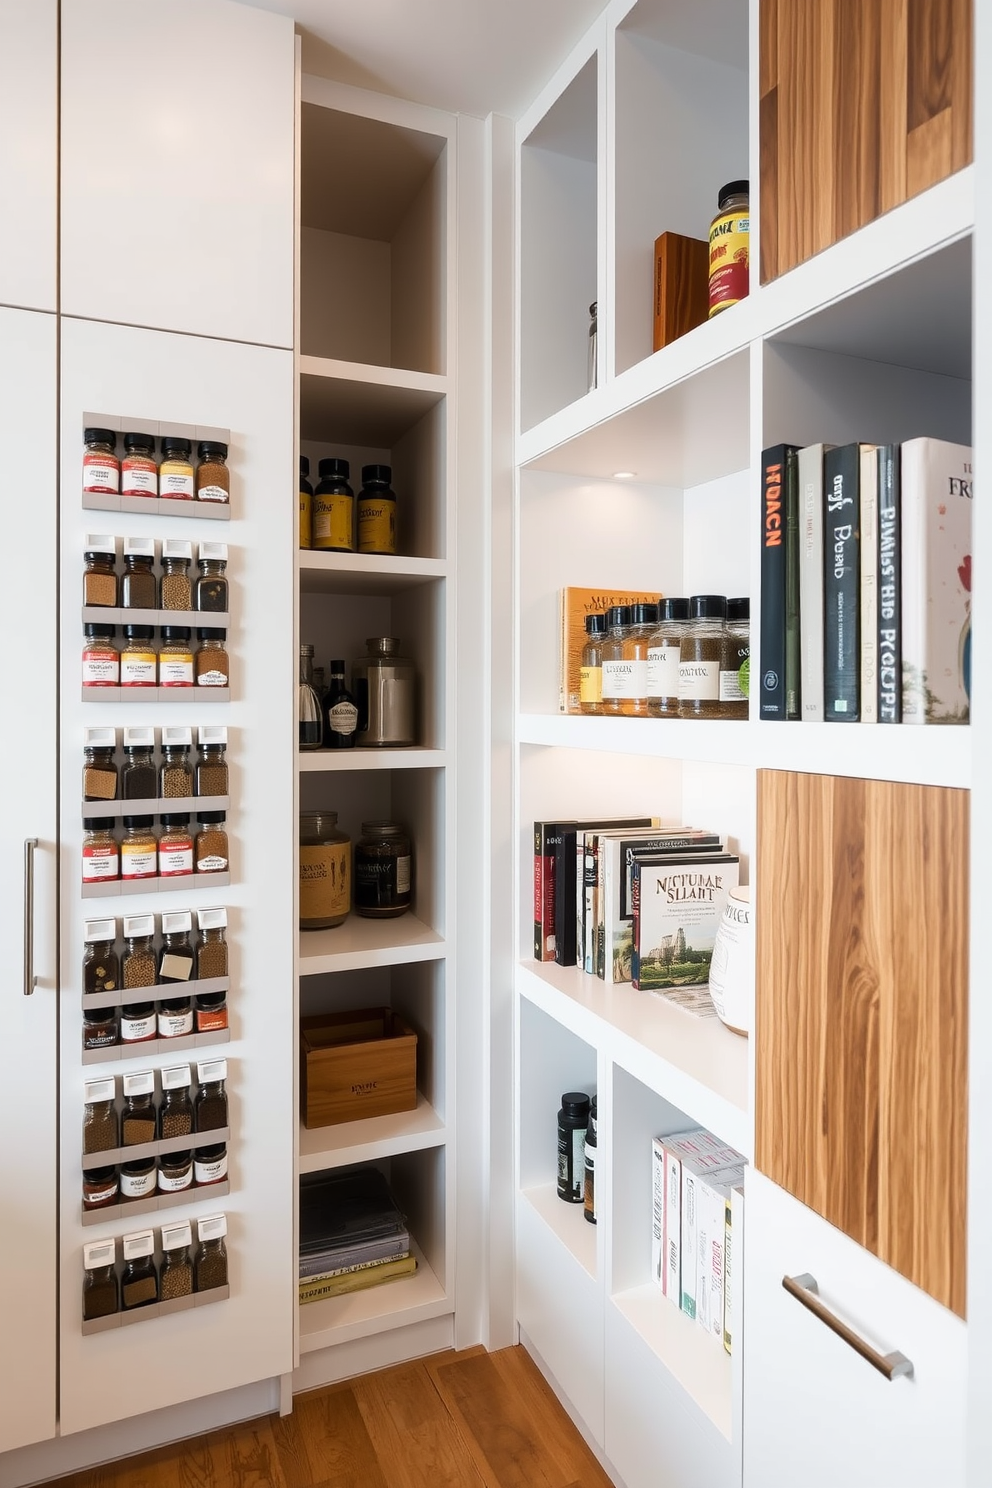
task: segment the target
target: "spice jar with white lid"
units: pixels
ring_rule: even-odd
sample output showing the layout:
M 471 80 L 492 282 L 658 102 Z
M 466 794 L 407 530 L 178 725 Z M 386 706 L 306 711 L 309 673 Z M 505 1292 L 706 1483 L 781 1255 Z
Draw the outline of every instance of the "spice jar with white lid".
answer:
M 116 1088 L 113 1077 L 84 1082 L 84 1108 L 82 1149 L 84 1156 L 119 1148 L 119 1123 L 115 1106 Z
M 124 817 L 124 835 L 121 845 L 121 877 L 124 882 L 155 878 L 158 872 L 158 841 L 153 828 L 154 817 L 149 815 Z
M 84 835 L 82 845 L 82 880 L 83 884 L 114 881 L 120 878 L 120 857 L 119 846 L 113 834 L 112 823 L 102 818 L 83 818 Z
M 230 666 L 226 643 L 226 629 L 211 627 L 202 627 L 197 629 L 197 636 L 200 644 L 195 655 L 195 679 L 197 687 L 228 687 Z
M 146 432 L 133 431 L 125 433 L 123 438 L 124 454 L 121 464 L 121 494 L 127 496 L 154 498 L 158 496 L 158 468 L 155 456 L 155 436 Z
M 83 606 L 116 607 L 118 595 L 118 581 L 116 571 L 116 540 L 112 535 L 92 534 L 87 536 L 84 552 Z
M 146 726 L 129 726 L 124 729 L 123 736 L 124 763 L 121 770 L 121 797 L 125 800 L 153 801 L 157 794 L 157 773 L 153 757 L 154 741 L 154 729 Z
M 189 757 L 192 743 L 192 729 L 188 726 L 165 726 L 161 731 L 162 761 L 159 774 L 159 794 L 162 799 L 193 798 L 193 772 Z
M 116 1243 L 114 1239 L 87 1242 L 83 1249 L 84 1276 L 82 1294 L 82 1321 L 91 1321 L 116 1314 L 120 1309 L 119 1287 L 116 1272 Z
M 81 660 L 81 679 L 84 690 L 120 686 L 120 654 L 115 641 L 116 626 L 97 623 L 85 623 L 83 629 L 85 638 Z
M 194 846 L 194 871 L 199 874 L 225 872 L 229 870 L 229 849 L 228 836 L 225 825 L 226 813 L 222 811 L 200 811 L 197 816 L 199 827 Z
M 160 1293 L 162 1302 L 169 1302 L 181 1297 L 191 1296 L 193 1292 L 193 1268 L 190 1253 L 192 1242 L 191 1222 L 187 1220 L 163 1227 L 161 1233 L 163 1256 L 160 1280 Z M 162 1176 L 160 1171 L 160 1188 L 162 1183 Z
M 156 1114 L 153 1103 L 154 1089 L 154 1071 L 148 1070 L 128 1073 L 123 1076 L 123 1086 L 124 1102 L 121 1119 L 121 1143 L 123 1147 L 144 1145 L 155 1140 L 156 1126 Z
M 195 1291 L 199 1293 L 228 1285 L 228 1260 L 225 1239 L 227 1232 L 226 1215 L 219 1215 L 200 1219 L 197 1226 L 199 1245 L 195 1259 Z
M 120 985 L 120 966 L 115 947 L 116 939 L 116 921 L 112 918 L 85 922 L 84 928 L 84 953 L 82 965 L 82 981 L 84 997 L 118 990 Z
M 84 428 L 84 450 L 82 466 L 82 491 L 89 493 L 118 494 L 120 486 L 120 464 L 116 451 L 116 431 L 98 427 Z
M 159 958 L 158 983 L 184 983 L 192 980 L 194 968 L 194 954 L 190 940 L 192 925 L 192 912 L 187 910 L 162 913 L 161 917 L 162 945 Z
M 124 626 L 125 637 L 120 656 L 120 684 L 122 689 L 150 689 L 157 687 L 157 674 L 158 658 L 153 640 L 154 628 L 150 625 L 137 624 Z
M 170 538 L 164 541 L 162 547 L 162 575 L 159 586 L 160 606 L 162 610 L 190 612 L 192 608 L 192 584 L 190 576 L 190 568 L 192 560 L 192 544 L 188 541 Z
M 125 950 L 122 965 L 122 980 L 125 991 L 150 988 L 156 983 L 156 960 L 153 947 L 154 927 L 154 915 L 124 916 Z M 121 1044 L 132 1044 L 147 1041 L 156 1037 L 157 1029 L 154 1001 L 127 1002 L 121 1009 Z
M 186 437 L 164 436 L 161 441 L 162 457 L 159 469 L 159 497 L 165 499 L 191 501 L 195 499 L 195 474 L 191 459 L 192 442 Z
M 228 1100 L 225 1085 L 227 1074 L 227 1059 L 197 1063 L 198 1090 L 195 1105 L 195 1131 L 200 1132 L 225 1128 L 229 1125 Z
M 123 1237 L 124 1268 L 121 1280 L 121 1294 L 124 1311 L 158 1302 L 158 1276 L 154 1259 L 154 1235 L 152 1229 L 127 1235 Z
M 199 727 L 198 742 L 199 751 L 196 769 L 196 795 L 202 797 L 229 796 L 229 768 L 226 756 L 228 733 L 226 726 L 206 725 Z
M 155 610 L 157 606 L 157 589 L 153 568 L 156 554 L 154 538 L 126 537 L 124 541 L 124 570 L 120 586 L 121 608 Z
M 194 607 L 197 611 L 211 613 L 226 613 L 229 607 L 228 581 L 226 575 L 228 556 L 227 544 L 220 542 L 200 542 L 198 554 L 198 574 L 195 586 Z
M 196 949 L 196 979 L 203 980 L 229 976 L 228 946 L 226 941 L 227 911 L 222 907 L 211 907 L 198 910 L 197 917 L 200 936 Z
M 158 1137 L 164 1141 L 192 1134 L 194 1118 L 193 1107 L 189 1092 L 191 1083 L 191 1070 L 188 1064 L 166 1067 L 161 1072 L 161 1081 L 163 1096 L 158 1115 Z
M 84 736 L 84 763 L 82 781 L 84 801 L 108 801 L 116 799 L 118 787 L 118 772 L 114 757 L 117 739 L 116 729 L 111 728 L 86 728 Z
M 658 603 L 658 626 L 648 640 L 648 710 L 651 715 L 661 717 L 677 717 L 679 713 L 679 669 L 682 637 L 688 627 L 689 613 L 689 600 L 683 597 L 666 597 Z

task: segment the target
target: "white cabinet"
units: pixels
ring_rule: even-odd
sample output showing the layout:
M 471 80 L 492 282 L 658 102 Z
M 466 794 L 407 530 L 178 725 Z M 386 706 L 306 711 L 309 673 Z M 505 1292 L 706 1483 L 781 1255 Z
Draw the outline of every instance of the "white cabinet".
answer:
M 0 439 L 9 465 L 4 520 L 5 549 L 12 570 L 30 574 L 30 587 L 5 582 L 0 610 L 9 653 L 0 757 L 5 790 L 0 858 L 0 893 L 8 958 L 3 984 L 5 1067 L 0 1087 L 0 1126 L 3 1130 L 3 1264 L 0 1270 L 0 1337 L 16 1341 L 17 1368 L 8 1367 L 0 1400 L 0 1452 L 54 1436 L 56 1427 L 56 1295 L 49 1281 L 56 1272 L 57 953 L 56 674 L 57 665 L 55 540 L 56 526 L 56 319 L 46 314 L 0 309 Z M 33 876 L 33 911 L 21 937 L 22 911 Z
M 882 1483 L 921 1488 L 937 1483 L 955 1488 L 965 1483 L 964 1464 L 968 1329 L 959 1319 L 756 1171 L 748 1178 L 745 1258 L 746 1336 L 745 1418 L 746 1422 L 745 1488 L 790 1488 L 799 1481 L 811 1488 L 878 1488 Z M 910 1361 L 913 1373 L 889 1379 L 783 1287 L 783 1278 L 813 1277 L 820 1304 L 882 1356 L 897 1352 Z
M 58 0 L 0 0 L 0 174 L 0 200 L 4 201 L 0 222 L 0 304 L 54 311 L 57 299 L 58 99 Z
M 286 347 L 293 344 L 294 33 L 291 19 L 225 0 L 173 0 L 168 4 L 131 4 L 124 0 L 65 0 L 61 23 L 61 309 L 65 314 Z

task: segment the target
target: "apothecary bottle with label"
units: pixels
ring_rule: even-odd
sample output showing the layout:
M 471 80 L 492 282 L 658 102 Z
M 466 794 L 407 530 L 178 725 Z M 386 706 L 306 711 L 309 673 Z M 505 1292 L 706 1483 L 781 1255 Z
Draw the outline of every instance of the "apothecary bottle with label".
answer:
M 585 617 L 586 640 L 581 655 L 579 690 L 580 709 L 583 714 L 598 715 L 602 713 L 602 659 L 603 643 L 607 630 L 607 622 L 605 614 L 590 614 Z
M 118 494 L 120 486 L 120 462 L 116 453 L 116 432 L 103 428 L 91 427 L 84 429 L 84 451 L 82 465 L 82 490 L 89 493 Z
M 720 670 L 720 701 L 724 704 L 724 717 L 746 719 L 748 715 L 750 655 L 749 642 L 749 626 L 750 604 L 748 597 L 735 597 L 727 599 L 727 619 L 723 634 Z
M 354 890 L 356 913 L 363 917 L 378 918 L 394 918 L 406 913 L 412 905 L 412 857 L 410 839 L 403 827 L 389 821 L 367 821 L 362 823 L 362 835 L 355 847 Z
M 724 716 L 719 681 L 723 631 L 726 618 L 726 597 L 717 595 L 698 595 L 690 597 L 690 617 L 687 629 L 681 640 L 679 672 L 679 717 L 684 718 L 718 718 Z
M 116 541 L 111 535 L 89 535 L 84 552 L 83 605 L 114 608 L 118 601 L 118 581 L 116 571 Z
M 658 624 L 648 642 L 648 711 L 650 716 L 675 717 L 679 716 L 679 671 L 682 638 L 688 628 L 689 612 L 689 600 L 683 597 L 668 597 L 658 603 Z
M 631 606 L 631 626 L 623 640 L 622 657 L 625 664 L 629 664 L 629 671 L 625 673 L 626 693 L 621 699 L 621 711 L 624 716 L 648 717 L 648 654 L 650 639 L 657 627 L 657 605 L 653 603 L 638 603 Z
M 301 812 L 299 828 L 299 923 L 302 930 L 314 930 L 335 927 L 343 923 L 351 909 L 351 883 L 352 875 L 350 839 L 337 828 L 337 812 Z
M 359 718 L 359 711 L 353 694 L 345 687 L 345 663 L 341 658 L 330 661 L 330 682 L 323 701 L 324 725 L 324 747 L 332 749 L 354 748 L 356 741 L 356 735 Z
M 300 750 L 314 750 L 321 747 L 323 740 L 323 717 L 320 701 L 313 685 L 313 664 L 314 646 L 308 643 L 300 643 L 298 711 L 298 746 Z
M 125 432 L 123 439 L 124 454 L 121 464 L 121 494 L 125 496 L 155 498 L 158 494 L 158 468 L 155 456 L 155 437 L 149 433 L 137 431 Z
M 629 695 L 630 663 L 624 660 L 624 646 L 631 623 L 631 606 L 611 606 L 607 612 L 607 635 L 602 647 L 602 712 L 619 716 L 622 712 L 622 700 Z
M 124 542 L 124 570 L 120 586 L 120 601 L 122 608 L 155 610 L 157 606 L 157 586 L 153 571 L 155 556 L 155 541 L 149 538 L 125 537 Z
M 85 731 L 83 776 L 82 781 L 84 801 L 108 801 L 116 799 L 118 787 L 118 772 L 114 757 L 116 746 L 116 730 L 112 728 L 90 728 Z
M 195 587 L 194 608 L 200 612 L 218 614 L 227 612 L 229 608 L 229 587 L 226 572 L 228 560 L 228 548 L 224 542 L 201 542 L 198 552 L 198 574 Z

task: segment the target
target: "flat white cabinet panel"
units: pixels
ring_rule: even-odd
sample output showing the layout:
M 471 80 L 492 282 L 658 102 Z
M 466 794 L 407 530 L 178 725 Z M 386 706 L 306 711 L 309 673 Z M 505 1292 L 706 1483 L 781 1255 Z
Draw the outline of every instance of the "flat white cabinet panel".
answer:
M 61 304 L 65 314 L 286 347 L 292 346 L 294 238 L 294 27 L 291 19 L 224 0 L 66 0 L 62 7 Z
M 61 1431 L 67 1433 L 280 1375 L 293 1369 L 294 1251 L 295 1038 L 293 1030 L 295 677 L 285 658 L 292 653 L 295 527 L 292 352 L 63 318 L 61 351 L 61 542 L 62 572 L 61 707 L 62 896 L 61 1329 Z M 80 1226 L 80 1133 L 84 1079 L 185 1062 L 198 1052 L 137 1054 L 122 1062 L 80 1064 L 80 989 L 83 922 L 94 914 L 146 913 L 217 904 L 228 906 L 230 1042 L 219 1051 L 228 1061 L 230 1193 L 220 1199 L 197 1189 L 168 1218 L 227 1212 L 231 1294 L 229 1301 L 81 1337 L 81 1254 L 84 1241 L 163 1223 L 164 1212 Z M 187 517 L 84 511 L 80 505 L 82 416 L 90 410 L 137 420 L 209 425 L 230 430 L 231 519 L 222 532 L 229 549 L 231 701 L 213 703 L 198 690 L 181 702 L 97 705 L 79 701 L 81 557 L 86 532 L 216 541 L 218 523 L 198 518 L 193 503 Z M 149 725 L 214 723 L 229 727 L 231 884 L 215 890 L 204 882 L 129 899 L 83 900 L 80 895 L 80 771 L 85 725 Z M 129 1370 L 140 1355 L 142 1388 L 128 1389 Z
M 5 1062 L 0 1088 L 0 1129 L 5 1133 L 2 1160 L 3 1230 L 0 1275 L 0 1338 L 16 1341 L 16 1368 L 11 1354 L 0 1394 L 0 1452 L 54 1436 L 56 1419 L 56 1222 L 57 997 L 56 814 L 56 320 L 49 314 L 0 309 L 0 443 L 10 456 L 20 451 L 28 478 L 10 481 L 4 506 L 4 536 L 14 581 L 3 584 L 0 605 L 4 633 L 11 639 L 7 663 L 9 709 L 0 732 L 0 771 L 5 782 L 0 879 L 0 897 L 8 956 L 3 982 Z M 37 986 L 25 997 L 21 934 L 26 838 L 36 838 L 32 945 Z M 24 1135 L 24 1111 L 30 1111 L 30 1137 Z
M 52 311 L 57 304 L 58 90 L 58 0 L 0 0 L 0 202 L 0 303 Z
M 964 1461 L 967 1353 L 966 1324 L 756 1171 L 748 1175 L 744 1258 L 746 1330 L 744 1357 L 744 1488 L 838 1488 L 874 1488 L 895 1483 L 904 1488 L 928 1488 L 938 1483 L 954 1488 L 965 1483 Z M 897 1350 L 912 1362 L 913 1374 L 889 1380 L 783 1288 L 782 1279 L 805 1273 L 815 1277 L 822 1302 L 883 1355 Z

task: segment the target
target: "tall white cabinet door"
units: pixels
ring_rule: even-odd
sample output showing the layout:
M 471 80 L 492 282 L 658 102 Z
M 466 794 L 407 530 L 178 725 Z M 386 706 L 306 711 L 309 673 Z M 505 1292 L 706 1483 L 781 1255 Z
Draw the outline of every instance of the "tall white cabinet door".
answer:
M 61 925 L 61 1183 L 60 1423 L 63 1435 L 290 1372 L 296 1299 L 293 1234 L 296 1110 L 293 1091 L 296 1052 L 293 1010 L 296 685 L 292 668 L 295 532 L 294 371 L 291 351 L 61 318 Z M 228 729 L 230 883 L 208 873 L 187 880 L 149 879 L 140 894 L 81 897 L 81 751 L 86 726 L 125 726 L 162 727 L 220 725 Z M 81 575 L 86 533 L 113 534 L 120 554 L 124 537 L 184 540 L 228 545 L 230 699 L 202 686 L 169 692 L 168 700 L 81 701 Z M 206 1048 L 168 1040 L 108 1049 L 102 1062 L 81 1062 L 81 964 L 85 920 L 129 915 L 162 913 L 225 905 L 230 949 L 229 1042 Z M 118 1097 L 124 1073 L 153 1070 L 158 1100 L 162 1068 L 187 1063 L 218 1057 L 227 1059 L 229 1193 L 189 1188 L 174 1208 L 93 1212 L 81 1223 L 81 1163 L 84 1080 L 116 1077 Z M 94 414 L 155 434 L 159 425 L 209 426 L 229 432 L 230 521 L 208 519 L 192 501 L 181 514 L 83 509 L 81 495 L 82 430 Z M 170 1315 L 124 1315 L 132 1325 L 82 1334 L 83 1245 L 89 1240 L 115 1238 L 119 1263 L 123 1235 L 148 1228 L 158 1233 L 170 1220 L 198 1220 L 220 1212 L 227 1214 L 230 1297 Z
M 0 1281 L 0 1337 L 10 1346 L 0 1398 L 0 1453 L 54 1436 L 56 1419 L 56 1167 L 57 1051 L 56 622 L 56 321 L 53 315 L 0 308 L 0 445 L 6 453 L 4 540 L 9 579 L 0 589 L 0 622 L 9 641 L 0 740 L 0 776 L 6 782 L 0 850 L 0 901 L 7 955 L 2 981 L 4 1065 L 0 1086 L 0 1190 L 3 1194 Z M 25 908 L 31 911 L 21 942 Z M 27 900 L 33 874 L 33 907 Z
M 292 346 L 294 235 L 294 29 L 292 19 L 226 0 L 63 0 L 61 44 L 61 307 L 64 314 L 286 347 Z
M 0 304 L 45 310 L 55 310 L 57 290 L 58 105 L 58 0 L 0 0 L 0 202 Z

